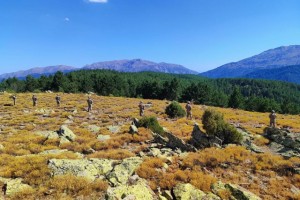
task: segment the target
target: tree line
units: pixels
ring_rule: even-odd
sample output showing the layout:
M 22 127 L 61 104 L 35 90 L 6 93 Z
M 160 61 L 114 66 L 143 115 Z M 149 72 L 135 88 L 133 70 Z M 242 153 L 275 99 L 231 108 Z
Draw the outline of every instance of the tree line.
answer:
M 210 79 L 194 75 L 184 75 L 168 74 L 152 72 L 128 73 L 105 70 L 80 70 L 67 73 L 57 72 L 52 75 L 43 75 L 37 78 L 30 75 L 23 80 L 15 78 L 10 78 L 3 80 L 0 84 L 0 90 L 14 92 L 35 92 L 51 90 L 56 92 L 75 93 L 79 93 L 94 92 L 100 95 L 107 96 L 119 96 L 150 99 L 161 99 L 174 100 L 182 102 L 192 100 L 196 103 L 222 107 L 229 107 L 261 112 L 269 112 L 273 109 L 280 113 L 300 114 L 300 86 L 296 84 L 288 83 L 277 81 L 246 79 Z

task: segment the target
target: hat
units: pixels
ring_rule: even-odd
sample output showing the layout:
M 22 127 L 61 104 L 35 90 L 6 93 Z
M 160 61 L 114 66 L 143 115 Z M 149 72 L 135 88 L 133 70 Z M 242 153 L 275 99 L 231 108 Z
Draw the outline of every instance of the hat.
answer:
M 275 110 L 272 110 L 272 113 L 275 113 Z

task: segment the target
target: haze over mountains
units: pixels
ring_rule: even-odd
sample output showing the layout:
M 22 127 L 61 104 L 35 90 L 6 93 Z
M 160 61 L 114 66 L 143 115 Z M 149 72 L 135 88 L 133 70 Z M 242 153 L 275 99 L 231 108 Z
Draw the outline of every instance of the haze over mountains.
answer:
M 268 50 L 257 55 L 242 60 L 237 62 L 228 63 L 217 68 L 200 74 L 200 75 L 205 76 L 211 78 L 233 78 L 237 77 L 258 78 L 265 78 L 264 74 L 266 69 L 274 69 L 273 71 L 278 70 L 279 75 L 286 65 L 287 66 L 300 65 L 300 45 L 293 45 L 291 46 L 284 46 L 273 49 Z M 297 75 L 300 81 L 300 74 L 295 71 L 294 70 L 298 68 L 296 67 L 292 68 L 288 68 L 292 71 L 288 72 L 289 73 L 295 72 L 297 73 L 293 75 Z M 272 77 L 268 75 L 268 79 L 272 79 L 277 80 L 276 77 Z
M 237 62 L 228 63 L 217 68 L 200 74 L 199 75 L 211 78 L 244 78 L 265 79 L 286 81 L 300 84 L 300 45 L 292 45 L 290 46 L 284 46 L 268 50 L 256 55 Z M 97 62 L 92 64 L 86 65 L 81 68 L 77 68 L 70 66 L 60 65 L 56 66 L 42 67 L 10 73 L 0 75 L 0 80 L 12 77 L 23 78 L 29 75 L 37 76 L 53 74 L 57 71 L 68 72 L 82 69 L 82 70 L 105 69 L 114 70 L 122 72 L 135 72 L 148 71 L 178 74 L 198 74 L 198 72 L 189 69 L 181 65 L 165 63 L 164 62 L 158 63 L 140 59 L 135 59 L 131 60 L 120 60 L 101 62 Z

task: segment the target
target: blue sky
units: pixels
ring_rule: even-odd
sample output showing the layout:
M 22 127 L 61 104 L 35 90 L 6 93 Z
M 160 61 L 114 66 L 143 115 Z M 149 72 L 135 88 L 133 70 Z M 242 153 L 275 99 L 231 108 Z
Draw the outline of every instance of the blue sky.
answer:
M 180 64 L 200 72 L 206 71 L 226 63 L 239 60 L 279 46 L 300 44 L 300 0 L 295 0 L 0 0 L 0 74 L 37 67 L 63 64 L 78 67 L 95 62 L 112 60 L 140 58 L 157 62 L 166 62 Z

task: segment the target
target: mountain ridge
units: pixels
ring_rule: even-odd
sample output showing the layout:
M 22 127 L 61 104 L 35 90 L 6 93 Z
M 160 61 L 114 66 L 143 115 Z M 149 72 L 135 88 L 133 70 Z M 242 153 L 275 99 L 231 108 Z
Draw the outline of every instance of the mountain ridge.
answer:
M 135 72 L 148 71 L 168 73 L 181 74 L 198 74 L 198 72 L 189 69 L 181 65 L 176 64 L 172 64 L 163 62 L 157 63 L 150 61 L 139 59 L 135 59 L 129 60 L 126 59 L 122 60 L 118 60 L 99 62 L 94 63 L 86 65 L 80 68 L 64 65 L 59 65 L 43 67 L 37 67 L 10 73 L 0 74 L 0 80 L 14 77 L 19 78 L 24 78 L 28 75 L 33 75 L 36 77 L 43 75 L 48 75 L 53 74 L 58 71 L 61 71 L 65 73 L 77 70 L 84 70 L 103 69 L 114 70 L 122 72 Z
M 271 69 L 283 67 L 285 66 L 300 65 L 300 45 L 292 45 L 288 46 L 283 46 L 272 49 L 266 50 L 259 54 L 241 60 L 236 62 L 231 62 L 206 72 L 200 73 L 200 75 L 205 76 L 211 78 L 228 78 L 245 77 L 245 75 L 249 74 L 257 70 L 266 69 Z

